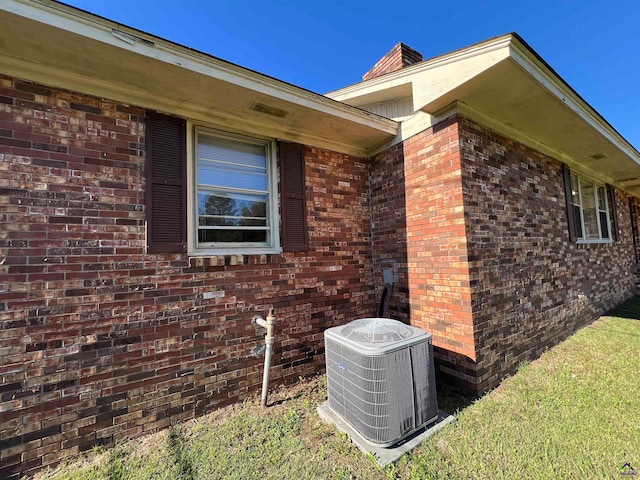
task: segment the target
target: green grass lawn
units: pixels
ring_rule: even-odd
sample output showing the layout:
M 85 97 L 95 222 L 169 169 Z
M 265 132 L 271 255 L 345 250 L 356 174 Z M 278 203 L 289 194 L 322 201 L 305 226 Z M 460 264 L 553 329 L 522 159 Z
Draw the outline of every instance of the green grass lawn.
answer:
M 634 478 L 621 475 L 620 469 L 627 461 L 640 473 L 640 296 L 621 308 L 613 316 L 605 317 L 578 332 L 565 342 L 544 354 L 539 360 L 523 366 L 518 374 L 504 381 L 499 388 L 457 412 L 458 422 L 447 427 L 394 465 L 380 469 L 372 458 L 362 455 L 348 439 L 318 418 L 314 408 L 326 398 L 324 378 L 311 379 L 296 386 L 277 390 L 269 399 L 275 404 L 263 411 L 258 400 L 219 410 L 212 414 L 138 441 L 125 443 L 105 452 L 96 451 L 80 461 L 42 474 L 45 479 L 286 479 L 423 479 L 427 478 L 476 479 Z M 451 409 L 455 405 L 466 405 L 465 399 L 442 388 L 439 397 L 440 406 Z

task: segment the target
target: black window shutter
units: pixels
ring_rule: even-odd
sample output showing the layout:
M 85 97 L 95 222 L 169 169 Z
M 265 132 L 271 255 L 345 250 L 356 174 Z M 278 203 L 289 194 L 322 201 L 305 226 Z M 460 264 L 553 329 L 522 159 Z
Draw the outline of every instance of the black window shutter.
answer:
M 186 252 L 186 203 L 187 185 L 186 162 L 186 122 L 182 119 L 148 111 L 146 121 L 146 176 L 147 182 L 146 195 L 148 252 L 153 253 L 165 253 Z
M 617 220 L 616 203 L 615 190 L 612 185 L 607 184 L 607 188 L 609 208 L 610 221 L 611 233 L 613 241 L 618 241 L 618 229 Z
M 304 251 L 308 250 L 308 240 L 306 206 L 306 194 L 304 148 L 303 146 L 289 143 L 279 142 L 279 160 L 281 195 L 282 239 L 283 250 L 289 252 Z
M 571 242 L 577 242 L 577 236 L 575 220 L 573 208 L 573 199 L 571 181 L 571 173 L 569 167 L 565 164 L 562 165 L 562 170 L 566 200 L 566 208 L 569 234 L 569 238 Z
M 638 224 L 637 222 L 638 218 L 635 199 L 634 197 L 629 197 L 630 220 L 631 224 L 631 230 L 634 248 L 634 256 L 636 260 L 636 264 L 640 263 L 640 258 L 638 254 Z

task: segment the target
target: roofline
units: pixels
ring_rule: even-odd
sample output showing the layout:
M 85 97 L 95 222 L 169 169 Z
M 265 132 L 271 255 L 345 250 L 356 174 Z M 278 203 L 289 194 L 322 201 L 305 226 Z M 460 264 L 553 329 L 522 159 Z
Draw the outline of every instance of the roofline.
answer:
M 476 51 L 481 50 L 485 51 L 500 48 L 509 43 L 512 33 L 498 36 L 440 55 L 433 57 L 392 72 L 389 72 L 369 80 L 358 82 L 334 91 L 330 91 L 325 94 L 331 98 L 338 97 L 345 94 L 354 93 L 366 86 L 370 87 L 397 80 L 399 84 L 403 84 L 402 80 L 407 80 L 414 75 L 422 71 L 431 69 L 441 65 L 457 61 L 464 57 L 474 56 Z
M 407 67 L 327 93 L 326 95 L 344 101 L 357 96 L 357 92 L 372 87 L 381 86 L 390 83 L 397 85 L 410 82 L 411 77 L 423 71 L 432 69 L 444 64 L 458 61 L 467 57 L 473 56 L 480 51 L 485 52 L 509 46 L 511 50 L 511 57 L 522 68 L 538 81 L 560 100 L 565 103 L 579 115 L 630 157 L 640 164 L 640 151 L 627 140 L 565 80 L 516 32 L 506 34 L 501 35 L 443 55 L 431 58 Z M 547 81 L 542 81 L 537 77 L 543 78 Z
M 108 44 L 144 55 L 210 76 L 215 71 L 220 79 L 234 83 L 232 78 L 241 79 L 250 83 L 255 90 L 303 106 L 392 134 L 398 131 L 398 122 L 343 103 L 309 90 L 241 66 L 206 53 L 157 36 L 55 0 L 10 0 L 2 3 L 2 9 L 11 13 L 29 17 L 34 20 L 81 35 L 88 29 L 97 29 L 109 36 L 100 35 L 99 40 Z M 131 43 L 127 42 L 118 33 L 130 38 Z M 175 61 L 169 62 L 170 57 Z

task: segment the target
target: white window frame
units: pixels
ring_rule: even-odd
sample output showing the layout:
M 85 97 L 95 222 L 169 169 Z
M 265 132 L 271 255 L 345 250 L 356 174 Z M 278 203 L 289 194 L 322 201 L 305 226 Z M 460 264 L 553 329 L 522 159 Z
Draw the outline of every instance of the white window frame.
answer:
M 572 195 L 577 193 L 579 204 L 574 203 L 572 198 L 572 206 L 579 206 L 580 214 L 581 232 L 576 231 L 576 237 L 577 243 L 613 243 L 612 235 L 611 214 L 609 206 L 609 199 L 607 186 L 592 179 L 571 171 L 571 181 Z M 589 238 L 585 237 L 586 233 L 585 225 L 581 182 L 587 182 L 593 184 L 594 190 L 594 197 L 598 234 L 599 238 Z M 602 228 L 600 215 L 603 211 L 606 215 L 608 238 L 602 237 Z M 604 207 L 601 206 L 598 191 L 599 187 L 604 190 Z M 573 177 L 577 178 L 578 192 L 573 191 Z
M 242 134 L 200 124 L 196 124 L 189 122 L 187 126 L 189 132 L 187 144 L 187 176 L 188 180 L 187 197 L 187 233 L 188 255 L 193 256 L 256 255 L 278 253 L 282 251 L 280 242 L 279 229 L 280 221 L 278 204 L 277 179 L 277 153 L 275 140 L 271 138 Z M 268 243 L 244 243 L 240 244 L 228 243 L 215 244 L 202 247 L 198 246 L 197 193 L 198 186 L 197 177 L 197 166 L 198 136 L 201 132 L 240 141 L 264 143 L 267 147 L 267 172 L 268 192 L 267 223 L 269 227 L 267 233 Z

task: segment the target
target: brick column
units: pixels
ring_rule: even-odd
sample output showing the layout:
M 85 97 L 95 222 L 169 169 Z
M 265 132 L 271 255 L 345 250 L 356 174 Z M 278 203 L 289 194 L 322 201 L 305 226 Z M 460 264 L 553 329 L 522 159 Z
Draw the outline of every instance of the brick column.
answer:
M 453 377 L 454 381 L 475 390 L 475 347 L 463 198 L 463 193 L 457 117 L 452 117 L 406 141 L 404 145 L 404 165 L 406 201 L 407 263 L 411 316 L 411 323 L 432 333 L 438 364 L 438 373 Z

